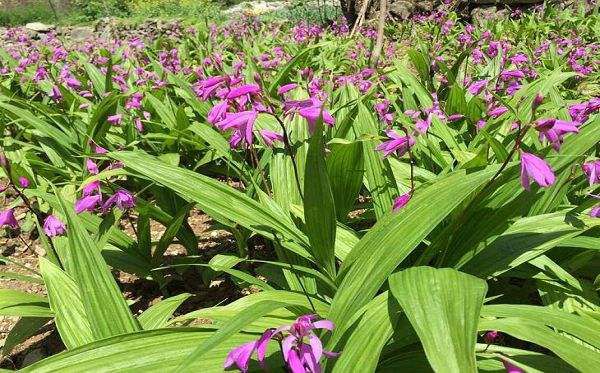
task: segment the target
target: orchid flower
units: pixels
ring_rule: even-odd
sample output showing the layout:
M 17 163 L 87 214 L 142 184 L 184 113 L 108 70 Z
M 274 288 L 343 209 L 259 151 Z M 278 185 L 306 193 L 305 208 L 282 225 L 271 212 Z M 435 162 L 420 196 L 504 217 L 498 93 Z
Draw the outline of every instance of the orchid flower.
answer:
M 65 224 L 53 215 L 48 215 L 44 221 L 43 225 L 43 229 L 46 235 L 50 237 L 53 237 L 65 234 L 66 230 Z
M 0 211 L 0 227 L 8 227 L 12 229 L 18 229 L 19 227 L 18 221 L 16 219 L 14 215 L 14 209 L 11 208 L 3 211 Z
M 392 130 L 387 130 L 386 134 L 390 139 L 378 145 L 376 149 L 383 152 L 385 157 L 386 157 L 395 152 L 396 152 L 399 157 L 403 155 L 416 143 L 413 137 L 409 135 L 407 136 L 403 136 L 399 135 L 396 131 Z
M 600 160 L 594 160 L 596 161 L 587 162 L 582 165 L 582 169 L 585 174 L 588 178 L 589 184 L 591 186 L 595 184 L 600 184 Z
M 542 187 L 547 187 L 555 183 L 555 176 L 553 171 L 548 164 L 542 159 L 530 153 L 522 152 L 521 155 L 521 174 L 520 178 L 523 188 L 529 191 L 530 189 L 530 179 L 532 179 Z

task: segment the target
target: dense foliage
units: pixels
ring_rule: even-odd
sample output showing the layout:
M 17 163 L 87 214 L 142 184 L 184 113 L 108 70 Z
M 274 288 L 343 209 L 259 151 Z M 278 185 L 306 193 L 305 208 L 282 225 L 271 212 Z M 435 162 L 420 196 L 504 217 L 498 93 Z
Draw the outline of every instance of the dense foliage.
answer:
M 51 318 L 68 350 L 26 367 L 25 371 L 220 371 L 228 369 L 306 372 L 433 371 L 442 372 L 507 371 L 595 371 L 600 364 L 599 229 L 600 142 L 599 16 L 579 9 L 558 12 L 547 6 L 542 10 L 476 26 L 458 21 L 455 14 L 441 11 L 388 27 L 381 59 L 372 67 L 376 30 L 366 26 L 353 35 L 342 22 L 327 28 L 301 23 L 289 27 L 246 20 L 223 25 L 198 26 L 182 34 L 163 35 L 152 40 L 92 40 L 72 45 L 50 35 L 36 42 L 18 29 L 11 29 L 0 52 L 0 115 L 3 181 L 9 205 L 0 214 L 0 223 L 10 235 L 36 228 L 47 253 L 30 279 L 46 284 L 47 297 L 0 289 L 0 314 L 23 317 L 11 333 L 16 344 Z M 171 294 L 136 317 L 130 310 L 110 270 L 118 270 L 155 281 L 162 288 L 183 271 L 199 271 L 207 281 L 223 273 L 250 293 L 232 302 L 173 316 L 190 294 Z M 197 207 L 235 237 L 237 251 L 208 257 L 198 250 L 198 241 L 187 219 Z M 185 247 L 187 255 L 166 261 L 165 252 L 174 241 Z M 151 221 L 167 228 L 158 240 L 151 240 Z M 123 232 L 121 221 L 136 226 L 134 236 Z

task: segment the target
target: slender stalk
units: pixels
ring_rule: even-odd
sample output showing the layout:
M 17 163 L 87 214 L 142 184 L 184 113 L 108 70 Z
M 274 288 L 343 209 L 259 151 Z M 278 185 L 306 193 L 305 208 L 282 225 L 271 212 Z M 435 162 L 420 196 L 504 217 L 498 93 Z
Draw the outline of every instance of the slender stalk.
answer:
M 377 67 L 383 46 L 385 21 L 386 21 L 387 15 L 388 0 L 380 0 L 380 4 L 378 26 L 376 42 L 373 52 L 371 56 L 371 67 Z

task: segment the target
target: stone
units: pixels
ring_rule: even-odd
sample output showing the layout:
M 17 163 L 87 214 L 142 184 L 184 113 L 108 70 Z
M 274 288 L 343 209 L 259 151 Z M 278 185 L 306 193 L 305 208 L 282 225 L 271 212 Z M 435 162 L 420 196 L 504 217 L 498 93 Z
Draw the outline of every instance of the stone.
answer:
M 27 23 L 25 26 L 26 29 L 29 30 L 39 33 L 47 33 L 55 29 L 55 25 L 49 25 L 39 22 L 33 22 L 31 23 Z
M 82 27 L 73 27 L 69 32 L 69 34 L 70 38 L 76 41 L 80 41 L 93 38 L 94 36 L 94 30 L 92 27 L 84 26 Z

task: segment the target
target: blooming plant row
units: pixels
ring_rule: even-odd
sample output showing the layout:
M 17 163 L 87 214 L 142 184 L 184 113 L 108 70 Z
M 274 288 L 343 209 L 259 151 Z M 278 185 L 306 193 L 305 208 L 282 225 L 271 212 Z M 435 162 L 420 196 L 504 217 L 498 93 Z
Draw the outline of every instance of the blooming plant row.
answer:
M 583 6 L 561 11 L 548 7 L 473 26 L 443 8 L 431 14 L 420 14 L 387 30 L 381 59 L 372 61 L 377 31 L 365 25 L 353 35 L 343 21 L 330 26 L 265 24 L 255 19 L 190 28 L 185 35 L 125 40 L 98 39 L 75 43 L 52 34 L 33 41 L 21 29 L 10 29 L 0 42 L 1 183 L 6 205 L 0 213 L 0 225 L 12 238 L 37 228 L 45 252 L 31 278 L 45 284 L 47 297 L 0 289 L 1 314 L 23 317 L 10 338 L 27 338 L 51 318 L 67 350 L 23 370 L 122 371 L 279 371 L 301 372 L 438 371 L 595 371 L 600 364 L 600 308 L 597 271 L 600 240 L 600 87 L 599 15 Z M 205 281 L 225 275 L 249 295 L 185 313 L 176 312 L 191 294 L 173 294 L 134 316 L 110 270 L 119 270 L 154 282 L 163 290 L 184 271 L 197 271 Z M 192 209 L 200 210 L 235 238 L 236 250 L 214 256 L 199 252 L 198 238 L 188 220 Z M 186 255 L 173 262 L 165 253 L 172 242 L 184 246 Z M 167 228 L 158 240 L 151 240 L 151 222 Z M 134 232 L 125 234 L 125 222 Z

